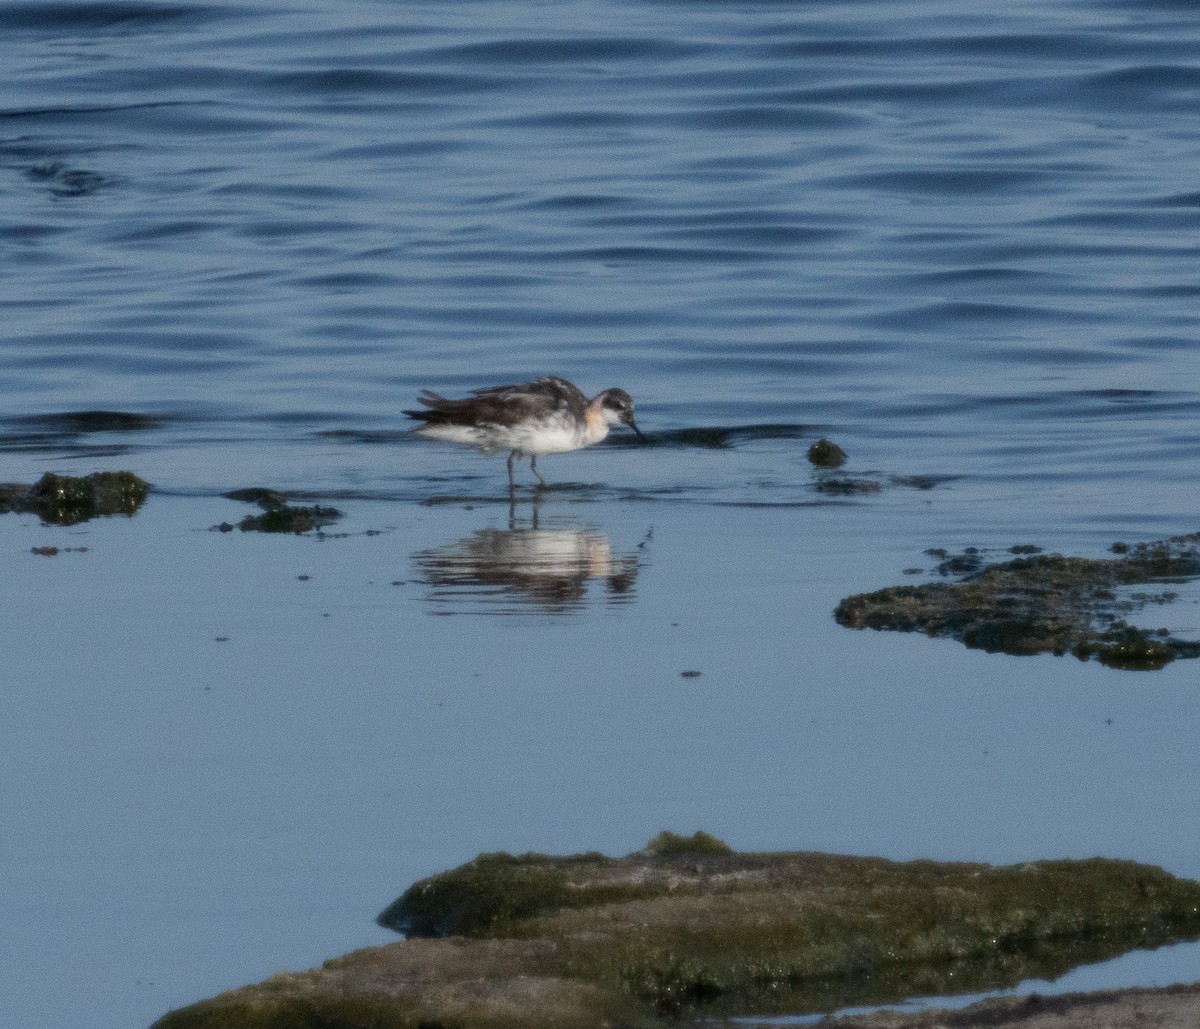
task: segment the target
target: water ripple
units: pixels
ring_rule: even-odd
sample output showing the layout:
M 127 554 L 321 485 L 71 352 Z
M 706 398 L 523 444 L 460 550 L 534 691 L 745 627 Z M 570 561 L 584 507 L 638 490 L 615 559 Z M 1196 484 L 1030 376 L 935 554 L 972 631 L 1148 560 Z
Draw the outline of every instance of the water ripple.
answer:
M 516 65 L 554 65 L 564 63 L 585 63 L 681 59 L 703 53 L 702 47 L 640 36 L 608 36 L 582 37 L 567 36 L 555 38 L 512 38 L 465 44 L 427 50 L 415 56 L 434 62 L 496 65 L 507 68 Z
M 191 3 L 155 4 L 140 2 L 94 2 L 76 3 L 52 2 L 13 2 L 0 4 L 0 23 L 6 30 L 55 33 L 91 33 L 118 30 L 124 33 L 132 29 L 158 29 L 171 27 L 181 22 L 206 23 L 228 16 L 228 7 Z
M 323 6 L 130 3 L 0 4 L 0 19 L 13 30 L 0 128 L 0 180 L 10 201 L 0 232 L 8 266 L 3 310 L 18 320 L 4 356 L 20 382 L 11 409 L 108 408 L 117 396 L 160 411 L 163 396 L 257 415 L 325 407 L 332 388 L 365 425 L 394 418 L 395 392 L 437 382 L 553 372 L 635 382 L 640 404 L 660 405 L 666 431 L 710 422 L 716 409 L 730 426 L 764 424 L 764 411 L 796 410 L 871 428 L 889 417 L 894 440 L 922 431 L 952 459 L 956 441 L 1009 429 L 987 404 L 941 414 L 952 426 L 904 425 L 904 396 L 943 386 L 973 399 L 972 364 L 1014 397 L 1050 376 L 1118 389 L 1130 378 L 1187 382 L 1196 320 L 1194 134 L 1180 113 L 1195 106 L 1200 75 L 1190 57 L 1198 30 L 1181 6 L 1113 7 L 1088 20 L 1062 1 L 1031 10 L 963 12 L 944 2 L 902 12 L 893 5 L 641 2 L 607 12 L 462 8 L 431 1 L 399 19 L 388 7 L 354 1 L 335 15 Z M 96 395 L 61 399 L 59 381 Z

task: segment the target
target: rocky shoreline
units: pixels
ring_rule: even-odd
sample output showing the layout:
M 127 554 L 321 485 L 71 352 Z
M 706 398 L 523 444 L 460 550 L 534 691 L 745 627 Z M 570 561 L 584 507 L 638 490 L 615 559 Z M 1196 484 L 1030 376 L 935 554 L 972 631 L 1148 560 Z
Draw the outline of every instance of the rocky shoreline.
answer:
M 629 857 L 489 854 L 414 884 L 381 914 L 379 922 L 408 936 L 404 942 L 358 951 L 306 972 L 284 973 L 164 1016 L 155 1029 L 283 1029 L 327 1025 L 347 1029 L 561 1029 L 702 1024 L 896 1003 L 908 997 L 984 991 L 1034 978 L 1054 978 L 1079 965 L 1200 935 L 1200 885 L 1147 865 L 1105 859 L 1038 861 L 1006 866 L 956 862 L 908 861 L 802 852 L 740 854 L 703 832 L 687 837 L 667 832 Z M 1005 999 L 962 1011 L 836 1019 L 838 1026 L 891 1026 L 994 1025 L 1043 1014 L 1038 1001 Z M 1184 1002 L 1170 992 L 1160 999 L 1173 1010 Z M 1080 1012 L 1099 1010 L 1079 999 Z

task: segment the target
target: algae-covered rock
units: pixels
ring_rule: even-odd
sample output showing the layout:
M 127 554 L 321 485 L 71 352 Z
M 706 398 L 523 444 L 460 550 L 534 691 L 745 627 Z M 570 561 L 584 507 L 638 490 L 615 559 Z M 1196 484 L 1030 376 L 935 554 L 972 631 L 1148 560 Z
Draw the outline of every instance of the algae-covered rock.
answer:
M 653 1026 L 688 1015 L 794 1014 L 931 993 L 968 992 L 1038 976 L 1055 977 L 1076 964 L 1200 934 L 1200 886 L 1150 866 L 1104 859 L 1035 862 L 1005 867 L 799 853 L 737 854 L 706 833 L 687 838 L 671 832 L 626 858 L 491 854 L 414 884 L 379 919 L 413 936 L 404 942 L 349 955 L 306 973 L 281 976 L 175 1012 L 158 1023 L 158 1029 L 330 1025 L 346 1027 L 386 1026 L 526 1027 Z
M 543 972 L 551 955 L 544 943 L 454 939 L 420 939 L 358 951 L 303 973 L 280 973 L 258 985 L 237 990 L 172 1012 L 156 1022 L 152 1029 L 585 1029 L 594 1028 L 651 1029 L 662 1024 L 634 996 L 574 976 L 566 977 Z
M 980 552 L 970 548 L 960 556 L 931 551 L 944 559 L 938 568 L 942 575 L 963 575 L 960 581 L 895 586 L 843 599 L 834 614 L 842 626 L 916 632 L 957 639 L 969 647 L 1017 655 L 1071 653 L 1083 660 L 1094 657 L 1110 667 L 1131 670 L 1155 670 L 1175 659 L 1200 656 L 1200 644 L 1127 625 L 1122 617 L 1153 603 L 1168 603 L 1176 595 L 1171 591 L 1121 595 L 1122 588 L 1138 585 L 1169 585 L 1200 576 L 1200 533 L 1118 549 L 1114 558 L 1092 559 L 1037 553 L 1038 548 L 1024 545 L 1018 550 L 1031 555 L 986 566 Z
M 342 517 L 342 512 L 336 508 L 317 505 L 307 506 L 290 506 L 286 495 L 280 491 L 262 487 L 253 487 L 230 491 L 224 494 L 228 498 L 255 504 L 263 509 L 264 514 L 244 516 L 236 525 L 225 522 L 213 527 L 216 531 L 231 532 L 236 528 L 244 532 L 255 532 L 298 535 L 321 529 Z
M 620 884 L 611 889 L 603 872 L 613 860 L 599 854 L 578 856 L 575 860 L 577 869 L 587 869 L 590 883 L 570 885 L 559 861 L 535 854 L 518 857 L 502 852 L 482 855 L 460 867 L 414 885 L 378 917 L 379 924 L 408 936 L 494 935 L 515 924 L 545 912 L 632 895 Z
M 322 528 L 338 520 L 343 513 L 338 509 L 315 505 L 298 507 L 284 506 L 266 511 L 260 515 L 246 516 L 237 524 L 237 528 L 244 532 L 282 533 L 301 534 Z
M 66 476 L 48 472 L 33 486 L 10 484 L 0 485 L 0 513 L 17 512 L 33 512 L 48 524 L 73 525 L 98 516 L 133 515 L 145 501 L 149 491 L 149 485 L 132 472 L 95 472 L 85 477 Z

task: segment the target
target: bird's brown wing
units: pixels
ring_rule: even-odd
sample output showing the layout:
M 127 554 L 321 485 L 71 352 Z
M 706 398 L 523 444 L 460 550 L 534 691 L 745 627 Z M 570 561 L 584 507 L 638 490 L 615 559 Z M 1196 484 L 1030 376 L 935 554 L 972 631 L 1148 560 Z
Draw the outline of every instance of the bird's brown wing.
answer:
M 430 410 L 403 412 L 410 416 L 430 423 L 441 424 L 513 426 L 524 421 L 535 421 L 557 411 L 569 411 L 581 418 L 587 406 L 587 398 L 569 381 L 555 377 L 545 377 L 527 383 L 483 388 L 473 391 L 473 396 L 456 399 L 447 398 L 428 390 L 423 390 L 417 399 Z
M 511 401 L 520 402 L 520 398 L 527 397 L 552 408 L 563 408 L 581 411 L 587 408 L 588 399 L 574 384 L 560 377 L 548 376 L 524 383 L 482 388 L 472 391 L 475 397 L 501 397 Z

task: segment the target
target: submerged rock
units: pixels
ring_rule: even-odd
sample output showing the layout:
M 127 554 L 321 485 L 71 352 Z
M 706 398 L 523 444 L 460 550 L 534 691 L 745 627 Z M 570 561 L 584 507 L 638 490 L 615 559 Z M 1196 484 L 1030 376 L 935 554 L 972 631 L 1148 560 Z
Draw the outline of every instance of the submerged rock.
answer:
M 661 1026 L 683 1018 L 816 1011 L 922 994 L 971 991 L 1036 976 L 1054 977 L 1076 964 L 1200 934 L 1200 884 L 1175 878 L 1156 867 L 1103 859 L 1033 862 L 1008 867 L 798 853 L 738 854 L 711 836 L 667 833 L 627 858 L 489 854 L 415 884 L 380 916 L 380 921 L 411 936 L 406 942 L 357 952 L 305 973 L 285 974 L 175 1012 L 157 1022 L 157 1029 L 322 1025 L 352 1027 L 514 1027 Z
M 1113 558 L 1091 559 L 1036 553 L 1038 548 L 1027 545 L 1014 549 L 1032 555 L 986 566 L 980 553 L 972 549 L 954 556 L 936 550 L 930 553 L 944 558 L 938 572 L 965 576 L 960 582 L 897 586 L 844 598 L 835 610 L 836 621 L 845 626 L 915 632 L 957 639 L 969 647 L 1017 655 L 1072 653 L 1083 661 L 1093 657 L 1110 667 L 1133 670 L 1155 670 L 1177 658 L 1200 657 L 1200 644 L 1128 625 L 1121 617 L 1153 603 L 1168 603 L 1176 597 L 1172 591 L 1119 595 L 1121 587 L 1178 583 L 1200 576 L 1200 533 L 1121 548 Z
M 282 533 L 301 534 L 321 528 L 338 520 L 343 515 L 340 510 L 331 507 L 311 506 L 290 507 L 286 505 L 266 511 L 262 515 L 246 516 L 235 526 L 243 532 L 253 531 L 267 533 Z
M 34 512 L 47 524 L 72 525 L 100 516 L 133 515 L 145 501 L 149 491 L 149 485 L 130 471 L 92 473 L 84 478 L 47 473 L 34 485 L 0 484 L 0 513 L 17 512 Z
M 261 487 L 252 487 L 227 492 L 223 495 L 231 499 L 255 504 L 264 510 L 262 515 L 247 515 L 235 525 L 225 522 L 213 527 L 216 531 L 231 532 L 236 528 L 244 532 L 255 532 L 289 534 L 301 534 L 322 528 L 342 518 L 342 512 L 336 508 L 317 505 L 293 507 L 289 505 L 287 496 L 279 491 Z

